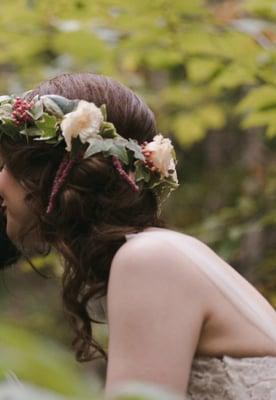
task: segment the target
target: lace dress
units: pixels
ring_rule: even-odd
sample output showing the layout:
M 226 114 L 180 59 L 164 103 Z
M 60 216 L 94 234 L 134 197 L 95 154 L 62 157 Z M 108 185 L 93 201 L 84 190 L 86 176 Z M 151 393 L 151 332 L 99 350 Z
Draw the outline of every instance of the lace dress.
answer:
M 222 359 L 211 357 L 198 357 L 193 360 L 188 388 L 187 399 L 192 400 L 276 400 L 276 357 L 261 357 L 233 358 L 225 355 Z
M 276 400 L 276 357 L 267 356 L 263 357 L 252 357 L 236 358 L 225 355 L 221 358 L 196 356 L 193 360 L 189 380 L 186 400 Z M 213 257 L 220 258 L 210 248 L 210 257 L 203 256 L 199 250 L 197 239 L 184 234 L 166 229 L 161 230 L 148 230 L 138 233 L 131 234 L 126 236 L 127 240 L 143 235 L 153 235 L 157 240 L 161 238 L 169 242 L 174 249 L 185 253 L 206 277 L 212 281 L 241 314 L 276 343 L 276 327 L 269 314 L 265 314 L 262 307 L 256 302 L 252 302 L 252 298 L 248 298 L 236 283 L 240 278 L 239 274 L 227 264 L 226 270 L 217 267 Z M 221 258 L 220 262 L 225 263 Z

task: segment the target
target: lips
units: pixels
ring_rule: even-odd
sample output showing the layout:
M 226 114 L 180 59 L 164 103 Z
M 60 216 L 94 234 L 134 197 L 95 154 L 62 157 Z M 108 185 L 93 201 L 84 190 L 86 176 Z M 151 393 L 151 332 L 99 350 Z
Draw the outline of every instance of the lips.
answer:
M 0 209 L 3 213 L 5 212 L 6 214 L 6 211 L 7 207 L 5 203 L 5 199 L 1 196 L 0 197 Z

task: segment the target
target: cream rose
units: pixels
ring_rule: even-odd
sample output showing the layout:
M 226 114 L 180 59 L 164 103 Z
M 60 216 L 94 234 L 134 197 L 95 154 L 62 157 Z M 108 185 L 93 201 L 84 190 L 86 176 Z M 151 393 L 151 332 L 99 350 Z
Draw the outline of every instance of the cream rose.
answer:
M 101 110 L 94 103 L 90 103 L 84 100 L 80 100 L 76 110 L 72 112 L 65 115 L 61 123 L 61 129 L 67 146 L 66 149 L 67 151 L 71 151 L 72 145 L 72 138 L 79 137 L 82 143 L 86 142 L 90 139 L 94 137 L 99 133 L 101 125 L 103 121 L 103 116 Z
M 143 152 L 150 153 L 146 157 L 160 173 L 162 177 L 167 177 L 171 175 L 177 180 L 175 169 L 175 163 L 172 155 L 173 147 L 169 138 L 165 138 L 160 134 L 154 137 L 152 141 L 145 145 Z M 174 170 L 174 175 L 170 174 L 169 170 Z

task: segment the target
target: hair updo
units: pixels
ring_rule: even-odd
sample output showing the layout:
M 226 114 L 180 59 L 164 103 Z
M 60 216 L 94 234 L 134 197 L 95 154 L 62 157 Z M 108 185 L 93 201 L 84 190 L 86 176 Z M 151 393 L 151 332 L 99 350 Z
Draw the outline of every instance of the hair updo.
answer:
M 105 352 L 93 337 L 91 324 L 94 320 L 88 313 L 88 301 L 106 296 L 111 261 L 118 249 L 125 241 L 125 235 L 131 232 L 140 231 L 150 226 L 165 226 L 158 216 L 158 207 L 156 197 L 151 190 L 141 190 L 135 193 L 126 181 L 122 179 L 109 158 L 105 158 L 100 154 L 76 162 L 59 193 L 52 213 L 47 215 L 46 210 L 54 178 L 66 150 L 63 142 L 54 147 L 38 141 L 26 141 L 20 137 L 16 143 L 4 135 L 0 145 L 2 155 L 9 170 L 27 189 L 26 201 L 35 213 L 40 241 L 46 249 L 52 246 L 60 252 L 64 259 L 64 270 L 62 280 L 62 296 L 65 310 L 76 334 L 73 344 L 76 351 L 76 358 L 80 361 L 92 360 L 99 353 L 106 357 Z M 135 139 L 140 143 L 151 140 L 157 133 L 154 115 L 148 107 L 138 96 L 125 86 L 110 78 L 89 73 L 65 74 L 44 82 L 25 96 L 29 102 L 35 95 L 56 94 L 72 99 L 84 100 L 95 103 L 98 107 L 105 103 L 107 111 L 107 121 L 112 122 L 121 136 Z

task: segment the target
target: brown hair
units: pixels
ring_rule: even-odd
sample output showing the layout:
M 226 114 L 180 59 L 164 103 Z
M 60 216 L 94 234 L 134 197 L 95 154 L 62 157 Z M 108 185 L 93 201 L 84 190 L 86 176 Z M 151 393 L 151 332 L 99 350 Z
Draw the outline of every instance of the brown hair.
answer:
M 105 356 L 105 352 L 93 337 L 91 324 L 94 320 L 88 313 L 88 302 L 106 295 L 111 262 L 116 252 L 124 242 L 127 233 L 140 231 L 150 226 L 165 226 L 158 216 L 156 198 L 151 190 L 132 191 L 127 182 L 120 177 L 111 160 L 100 155 L 78 161 L 72 170 L 58 196 L 53 212 L 49 215 L 45 213 L 55 174 L 64 155 L 64 143 L 55 146 L 33 141 L 26 143 L 24 138 L 15 143 L 5 136 L 1 142 L 1 151 L 11 173 L 24 184 L 29 193 L 26 199 L 37 217 L 39 234 L 41 242 L 56 248 L 64 258 L 63 289 L 62 293 L 65 309 L 76 334 L 73 342 L 76 352 L 76 358 L 80 361 L 93 359 L 98 352 Z M 122 136 L 135 139 L 141 143 L 152 138 L 157 132 L 153 113 L 141 99 L 129 89 L 111 78 L 88 73 L 81 74 L 64 74 L 41 84 L 27 96 L 28 101 L 36 95 L 57 94 L 72 99 L 81 99 L 93 102 L 98 106 L 106 104 L 108 121 L 112 122 Z

